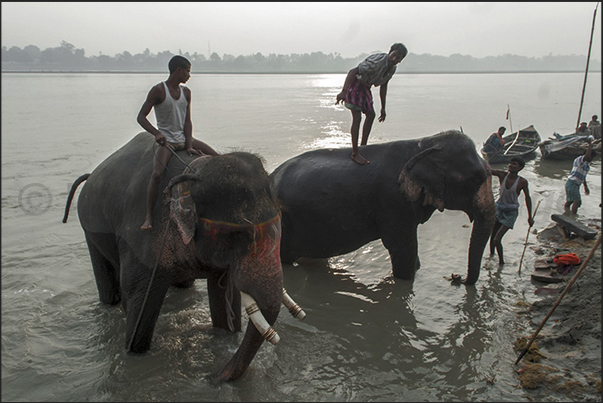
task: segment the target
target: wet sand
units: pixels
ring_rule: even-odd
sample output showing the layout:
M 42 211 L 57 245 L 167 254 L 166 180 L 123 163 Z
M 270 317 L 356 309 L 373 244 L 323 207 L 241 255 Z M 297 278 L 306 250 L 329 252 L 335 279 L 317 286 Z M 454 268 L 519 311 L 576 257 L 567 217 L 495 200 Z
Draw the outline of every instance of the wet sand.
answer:
M 537 401 L 601 401 L 601 246 L 599 246 L 574 283 L 560 302 L 538 335 L 530 350 L 516 366 L 519 380 L 528 400 Z M 582 262 L 587 258 L 600 234 L 601 220 L 578 219 L 584 224 L 600 232 L 593 240 L 585 240 L 574 235 L 564 239 L 553 222 L 545 229 L 539 232 L 537 246 L 532 247 L 538 258 L 551 258 L 560 254 L 574 253 L 580 257 Z M 530 327 L 526 329 L 516 343 L 521 345 L 520 339 L 524 339 L 523 347 L 519 348 L 518 355 L 559 298 L 560 294 L 554 295 L 543 295 L 526 310 L 518 319 L 530 321 Z M 576 266 L 566 275 L 558 274 L 564 281 L 554 285 L 532 280 L 535 287 L 564 287 L 573 277 L 582 264 Z

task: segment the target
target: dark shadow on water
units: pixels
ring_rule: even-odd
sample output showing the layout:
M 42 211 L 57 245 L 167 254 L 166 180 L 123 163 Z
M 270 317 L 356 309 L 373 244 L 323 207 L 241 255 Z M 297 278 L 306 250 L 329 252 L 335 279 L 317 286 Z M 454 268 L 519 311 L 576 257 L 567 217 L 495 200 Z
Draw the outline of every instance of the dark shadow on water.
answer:
M 567 178 L 572 168 L 573 160 L 561 161 L 563 160 L 554 160 L 542 159 L 540 156 L 535 162 L 533 168 L 534 172 L 540 176 L 543 177 L 560 180 Z

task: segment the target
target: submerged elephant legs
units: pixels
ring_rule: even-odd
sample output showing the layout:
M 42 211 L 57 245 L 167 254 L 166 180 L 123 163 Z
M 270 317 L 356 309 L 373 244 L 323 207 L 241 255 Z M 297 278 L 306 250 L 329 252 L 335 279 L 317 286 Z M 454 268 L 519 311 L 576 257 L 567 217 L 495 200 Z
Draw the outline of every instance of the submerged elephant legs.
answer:
M 114 305 L 121 301 L 121 294 L 119 276 L 119 262 L 111 262 L 98 248 L 92 239 L 98 236 L 93 236 L 85 230 L 85 236 L 88 247 L 99 296 L 100 301 L 105 304 Z
M 398 226 L 394 227 L 389 225 L 382 231 L 381 238 L 384 245 L 388 250 L 391 258 L 392 270 L 394 277 L 407 280 L 414 280 L 415 272 L 419 267 L 420 263 L 418 255 L 417 225 Z

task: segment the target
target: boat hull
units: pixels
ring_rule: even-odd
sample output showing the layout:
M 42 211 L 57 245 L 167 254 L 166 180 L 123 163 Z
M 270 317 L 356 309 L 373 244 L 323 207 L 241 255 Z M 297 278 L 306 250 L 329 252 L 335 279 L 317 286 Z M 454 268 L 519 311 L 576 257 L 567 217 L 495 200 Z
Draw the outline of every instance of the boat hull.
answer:
M 515 157 L 520 157 L 525 161 L 534 158 L 537 154 L 536 152 L 541 141 L 541 137 L 531 124 L 527 128 L 519 130 L 519 137 L 517 132 L 502 137 L 505 142 L 505 144 L 502 150 L 494 153 L 487 153 L 482 147 L 481 154 L 488 163 L 506 163 Z
M 586 135 L 573 138 L 566 138 L 560 141 L 556 140 L 547 140 L 539 144 L 542 159 L 559 160 L 573 160 L 577 157 L 585 154 L 588 148 L 588 143 L 586 140 Z M 601 139 L 593 140 L 592 142 L 591 148 L 599 153 L 601 150 Z

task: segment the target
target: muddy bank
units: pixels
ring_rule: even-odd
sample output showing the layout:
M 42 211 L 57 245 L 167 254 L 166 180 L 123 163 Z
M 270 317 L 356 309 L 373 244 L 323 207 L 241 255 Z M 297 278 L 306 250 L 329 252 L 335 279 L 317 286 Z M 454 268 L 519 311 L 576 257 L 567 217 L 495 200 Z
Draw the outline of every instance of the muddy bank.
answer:
M 601 401 L 601 246 L 599 246 L 574 283 L 560 302 L 536 338 L 529 351 L 516 366 L 519 380 L 528 400 L 539 401 Z M 540 289 L 538 299 L 527 310 L 524 315 L 530 325 L 514 344 L 519 354 L 524 349 L 528 341 L 555 304 L 561 294 L 553 291 L 563 289 L 580 268 L 580 264 L 571 267 L 564 266 L 559 270 L 553 269 L 552 276 L 562 280 L 558 283 L 548 283 L 532 280 L 535 289 Z M 532 248 L 539 261 L 552 259 L 556 255 L 575 253 L 583 262 L 592 250 L 600 233 L 601 220 L 579 220 L 584 224 L 600 232 L 595 239 L 587 240 L 577 236 L 564 237 L 553 222 L 537 235 L 538 243 Z

